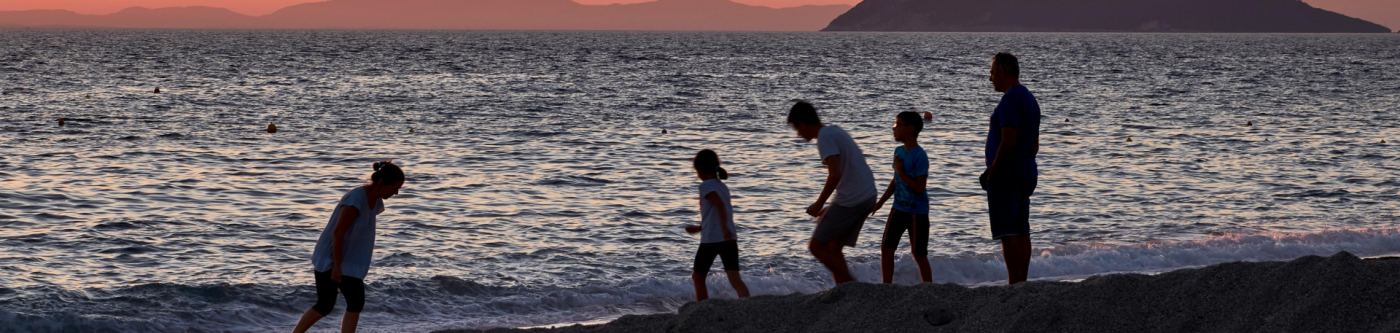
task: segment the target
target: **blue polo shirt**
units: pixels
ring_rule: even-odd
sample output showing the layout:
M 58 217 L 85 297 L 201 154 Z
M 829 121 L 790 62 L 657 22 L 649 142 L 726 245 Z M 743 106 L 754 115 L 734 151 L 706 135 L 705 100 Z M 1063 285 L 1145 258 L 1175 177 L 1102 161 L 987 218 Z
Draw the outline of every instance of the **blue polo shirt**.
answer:
M 895 175 L 895 188 L 893 209 L 912 214 L 921 215 L 929 214 L 929 199 L 927 191 L 913 192 L 900 176 Z M 905 150 L 903 146 L 898 146 L 895 151 L 894 155 L 902 160 L 902 166 L 905 173 L 912 178 L 928 175 L 929 161 L 925 151 L 920 146 L 910 150 Z
M 1001 127 L 1012 127 L 1016 129 L 1017 135 L 1014 151 L 1003 155 L 1004 160 L 997 173 L 1008 172 L 1018 178 L 1033 178 L 1038 176 L 1035 146 L 1038 141 L 1041 115 L 1041 110 L 1035 98 L 1026 87 L 1018 85 L 1008 90 L 1003 96 L 991 117 L 985 150 L 985 164 L 990 168 L 1002 140 Z

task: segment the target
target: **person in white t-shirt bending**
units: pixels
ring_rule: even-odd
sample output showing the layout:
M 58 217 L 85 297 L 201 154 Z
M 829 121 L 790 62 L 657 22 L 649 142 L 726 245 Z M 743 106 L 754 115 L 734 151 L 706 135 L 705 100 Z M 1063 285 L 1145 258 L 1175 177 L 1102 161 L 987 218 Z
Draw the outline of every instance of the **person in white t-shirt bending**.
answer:
M 699 203 L 703 220 L 700 226 L 688 226 L 684 229 L 691 234 L 702 233 L 702 239 L 694 261 L 692 277 L 696 294 L 696 301 L 705 301 L 708 297 L 706 278 L 716 256 L 720 257 L 728 279 L 740 299 L 749 297 L 749 292 L 740 275 L 737 239 L 735 235 L 736 227 L 733 218 L 733 212 L 730 202 L 730 193 L 727 187 L 721 180 L 728 179 L 727 171 L 720 167 L 720 160 L 714 151 L 706 149 L 699 152 L 692 162 L 699 179 L 703 182 L 699 186 Z
M 405 174 L 400 168 L 388 161 L 373 163 L 374 172 L 369 184 L 355 188 L 343 196 L 332 214 L 313 251 L 312 258 L 317 294 L 317 303 L 305 312 L 293 330 L 294 333 L 303 333 L 334 309 L 338 293 L 343 294 L 347 304 L 341 323 L 341 332 L 355 332 L 360 314 L 365 304 L 365 278 L 369 269 L 374 246 L 376 223 L 376 216 L 385 211 L 383 201 L 397 194 L 405 182 Z
M 817 138 L 820 157 L 828 172 L 824 186 L 816 202 L 808 207 L 807 214 L 816 217 L 817 224 L 808 249 L 833 275 L 837 284 L 853 281 L 842 253 L 843 247 L 856 245 L 858 236 L 868 215 L 877 202 L 877 191 L 872 172 L 861 149 L 847 132 L 836 126 L 823 125 L 814 106 L 802 100 L 790 109 L 786 122 L 794 128 L 799 136 L 808 142 Z M 826 206 L 827 199 L 831 199 L 831 206 Z

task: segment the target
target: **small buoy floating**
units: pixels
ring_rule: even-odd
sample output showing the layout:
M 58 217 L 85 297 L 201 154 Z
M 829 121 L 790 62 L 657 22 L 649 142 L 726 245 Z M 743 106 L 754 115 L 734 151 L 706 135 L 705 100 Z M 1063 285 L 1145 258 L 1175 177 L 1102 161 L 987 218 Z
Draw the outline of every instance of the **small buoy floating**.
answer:
M 274 123 L 269 123 L 269 124 L 266 129 L 268 133 L 277 133 L 278 130 Z
M 66 119 L 64 118 L 59 118 L 57 121 L 59 126 L 65 126 Z
M 1246 126 L 1249 127 L 1249 126 L 1253 126 L 1252 121 L 1248 121 Z
M 1133 139 L 1130 137 L 1126 139 L 1126 142 L 1133 142 Z
M 154 93 L 158 94 L 162 92 L 161 91 L 159 88 L 155 88 Z
M 660 133 L 664 134 L 668 134 L 668 131 L 666 129 L 662 129 L 664 130 Z
M 86 100 L 87 99 L 91 99 L 91 95 L 90 94 L 86 94 L 88 95 L 85 95 Z
M 412 133 L 416 132 L 414 131 L 416 130 L 412 127 L 411 126 L 409 132 Z
M 932 120 L 933 116 L 931 112 L 927 111 L 926 110 L 923 114 L 923 118 L 926 120 Z
M 1070 122 L 1069 118 L 1066 118 L 1064 122 Z

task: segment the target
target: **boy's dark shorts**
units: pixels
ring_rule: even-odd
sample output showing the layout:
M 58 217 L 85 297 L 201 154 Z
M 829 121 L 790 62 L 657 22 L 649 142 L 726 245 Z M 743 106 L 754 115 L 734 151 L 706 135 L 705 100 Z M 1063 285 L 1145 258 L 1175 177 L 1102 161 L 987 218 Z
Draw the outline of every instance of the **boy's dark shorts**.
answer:
M 704 243 L 700 244 L 694 260 L 693 272 L 697 274 L 704 275 L 708 274 L 717 254 L 721 258 L 725 271 L 740 271 L 740 266 L 738 252 L 737 241 L 724 241 L 726 242 Z
M 907 229 L 910 233 L 911 245 L 911 249 L 914 256 L 927 256 L 928 251 L 929 229 L 929 218 L 928 214 L 913 214 L 895 209 L 891 209 L 883 236 L 882 245 L 883 248 L 892 249 L 897 248 L 903 234 Z
M 1029 200 L 1037 185 L 1037 177 L 1027 178 L 997 178 L 987 184 L 990 222 L 990 227 L 993 239 L 1001 239 L 1005 237 L 1030 236 L 1029 220 L 1030 210 L 1030 204 Z
M 855 246 L 860 232 L 866 219 L 877 202 L 876 197 L 872 196 L 855 207 L 847 207 L 835 204 L 831 204 L 821 218 L 812 235 L 813 239 L 821 243 L 838 242 L 846 246 Z

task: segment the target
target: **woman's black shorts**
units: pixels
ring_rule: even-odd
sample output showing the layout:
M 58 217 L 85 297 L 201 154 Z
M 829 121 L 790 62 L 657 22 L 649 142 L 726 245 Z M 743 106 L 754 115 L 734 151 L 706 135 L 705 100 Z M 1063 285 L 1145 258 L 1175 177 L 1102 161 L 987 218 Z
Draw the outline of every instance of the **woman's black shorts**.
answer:
M 315 279 L 317 294 L 317 303 L 313 306 L 314 310 L 323 316 L 328 315 L 333 309 L 337 300 L 337 292 L 343 294 L 347 303 L 346 312 L 357 313 L 362 312 L 365 302 L 365 287 L 362 279 L 342 275 L 341 281 L 337 283 L 331 279 L 331 272 L 315 272 Z

